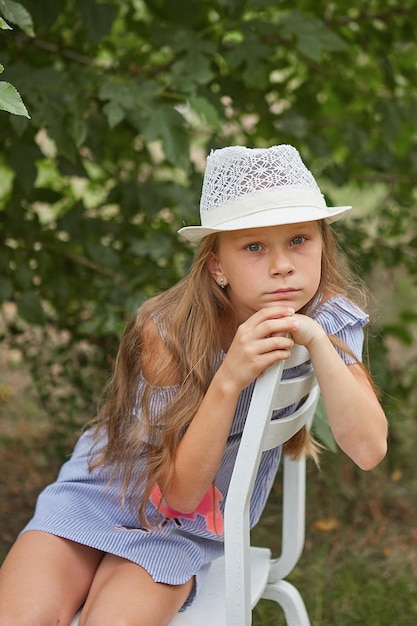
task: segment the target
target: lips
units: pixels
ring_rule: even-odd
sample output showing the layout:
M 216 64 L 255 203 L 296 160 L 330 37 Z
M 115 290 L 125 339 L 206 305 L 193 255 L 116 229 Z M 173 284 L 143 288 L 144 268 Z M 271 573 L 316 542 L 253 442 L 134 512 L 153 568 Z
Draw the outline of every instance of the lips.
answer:
M 281 299 L 285 299 L 292 298 L 297 294 L 298 294 L 300 290 L 299 289 L 291 288 L 285 288 L 277 290 L 276 290 L 270 293 L 269 295 L 275 299 L 279 300 Z
M 300 290 L 293 288 L 284 288 L 276 290 L 271 294 L 274 295 L 293 294 L 298 292 Z

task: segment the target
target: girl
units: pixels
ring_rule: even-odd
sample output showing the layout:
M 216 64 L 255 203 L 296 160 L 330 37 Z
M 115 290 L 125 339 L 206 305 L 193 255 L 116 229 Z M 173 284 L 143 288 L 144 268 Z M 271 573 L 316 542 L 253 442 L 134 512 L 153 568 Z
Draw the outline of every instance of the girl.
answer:
M 351 207 L 328 208 L 314 179 L 294 148 L 284 145 L 265 149 L 230 147 L 215 151 L 208 157 L 200 208 L 202 226 L 183 227 L 179 232 L 191 242 L 201 242 L 189 274 L 174 287 L 144 304 L 125 330 L 107 397 L 96 424 L 82 435 L 70 460 L 63 467 L 57 480 L 40 495 L 34 516 L 17 540 L 3 564 L 0 581 L 0 626 L 66 626 L 84 602 L 79 626 L 162 626 L 192 602 L 208 564 L 223 552 L 222 528 L 224 503 L 255 379 L 270 365 L 289 356 L 294 343 L 308 347 L 335 440 L 360 468 L 369 470 L 379 463 L 386 453 L 386 420 L 361 361 L 363 330 L 368 316 L 351 300 L 351 277 L 343 277 L 329 225 Z M 258 522 L 279 464 L 279 450 L 264 453 L 251 505 L 251 524 Z M 293 455 L 314 448 L 305 433 L 290 443 Z

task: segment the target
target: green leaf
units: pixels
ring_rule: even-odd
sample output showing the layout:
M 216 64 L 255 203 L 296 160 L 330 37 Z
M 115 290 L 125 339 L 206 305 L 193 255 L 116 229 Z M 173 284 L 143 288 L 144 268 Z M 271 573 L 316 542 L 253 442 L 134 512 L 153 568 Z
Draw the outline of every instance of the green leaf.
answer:
M 404 322 L 409 323 L 416 323 L 417 321 L 417 311 L 409 310 L 402 310 L 400 316 L 401 318 Z
M 36 161 L 41 158 L 42 154 L 37 146 L 34 142 L 25 142 L 21 141 L 15 143 L 11 148 L 9 154 L 9 159 L 10 165 L 13 169 L 19 187 L 21 188 L 25 195 L 29 195 L 31 193 L 35 183 L 37 175 Z
M 101 3 L 83 0 L 79 0 L 76 5 L 76 10 L 80 16 L 84 27 L 87 31 L 89 38 L 96 42 L 98 42 L 106 36 L 110 30 L 115 17 L 115 10 L 108 4 Z
M 202 19 L 206 19 L 205 3 L 200 0 L 181 0 L 181 2 L 168 2 L 165 0 L 147 0 L 146 4 L 151 11 L 157 16 L 157 19 L 167 20 L 174 23 L 176 27 L 179 25 L 183 26 L 184 24 L 195 25 L 199 24 Z
M 81 115 L 74 115 L 68 127 L 68 129 L 73 140 L 77 147 L 81 146 L 84 142 L 86 137 L 87 132 L 87 128 L 84 120 Z
M 6 19 L 20 27 L 28 36 L 33 37 L 35 33 L 34 32 L 32 18 L 30 14 L 23 5 L 13 0 L 3 0 L 0 5 L 3 14 Z
M 220 130 L 222 125 L 221 120 L 217 111 L 213 105 L 205 98 L 196 96 L 189 99 L 190 105 L 192 109 L 198 116 L 203 122 L 208 124 L 217 130 Z
M 158 262 L 170 255 L 171 241 L 171 237 L 161 232 L 156 232 L 145 238 L 133 240 L 131 243 L 131 250 L 135 255 L 144 256 L 150 256 L 154 261 Z
M 291 109 L 290 112 L 281 116 L 280 126 L 287 133 L 295 138 L 304 140 L 309 134 L 310 127 L 309 126 L 309 119 L 303 116 L 295 114 Z
M 9 83 L 0 80 L 0 110 L 6 111 L 15 115 L 25 116 L 30 119 L 28 112 L 19 93 L 14 86 Z
M 88 255 L 92 260 L 92 261 L 109 269 L 114 270 L 118 268 L 120 259 L 118 255 L 111 247 L 102 245 L 97 243 L 95 244 L 87 245 L 86 248 Z
M 109 127 L 112 129 L 123 120 L 125 116 L 125 112 L 117 102 L 112 101 L 107 103 L 103 107 L 103 112 L 106 116 L 108 121 Z
M 270 58 L 275 53 L 272 45 L 264 43 L 263 40 L 268 40 L 271 36 L 268 28 L 262 28 L 262 35 L 246 24 L 244 24 L 239 35 L 243 37 L 243 41 L 239 40 L 236 34 L 237 40 L 229 45 L 231 46 L 224 56 L 228 64 L 238 68 L 243 67 L 242 77 L 245 79 L 247 86 L 259 89 L 263 89 L 267 88 L 269 84 L 270 68 Z M 250 49 L 250 54 L 247 53 Z
M 7 30 L 13 30 L 11 26 L 1 17 L 0 18 L 0 29 Z
M 197 84 L 204 85 L 210 82 L 214 76 L 210 66 L 211 63 L 209 58 L 202 54 L 197 49 L 192 49 L 187 53 L 185 57 L 173 64 L 171 71 L 171 81 L 175 89 L 185 92 L 193 92 Z
M 23 293 L 21 297 L 17 301 L 18 312 L 20 316 L 28 322 L 34 324 L 40 324 L 44 323 L 45 319 L 44 313 L 39 297 L 34 291 Z
M 313 17 L 306 17 L 296 10 L 294 10 L 283 20 L 280 30 L 280 34 L 285 38 L 290 39 L 295 38 L 297 47 L 302 54 L 317 62 L 321 62 L 324 51 L 329 51 L 333 52 L 340 51 L 344 51 L 348 49 L 346 42 L 336 33 L 328 29 L 320 19 Z
M 143 112 L 145 111 L 148 115 L 153 113 L 154 107 L 154 98 L 160 87 L 152 80 L 145 81 L 141 80 L 127 82 L 123 80 L 114 81 L 105 77 L 99 86 L 98 96 L 100 100 L 107 101 L 102 110 L 106 116 L 110 128 L 113 128 L 126 118 L 140 131 L 143 123 Z
M 185 129 L 183 117 L 173 108 L 166 106 L 160 106 L 150 118 L 150 121 L 145 126 L 143 130 L 143 138 L 148 141 L 153 141 L 157 139 L 162 139 L 162 146 L 166 157 L 169 162 L 185 169 L 189 168 L 189 151 L 188 136 Z
M 0 279 L 0 302 L 4 302 L 11 299 L 13 295 L 13 286 L 12 282 L 9 277 L 1 276 Z
M 407 346 L 412 346 L 414 338 L 412 332 L 406 328 L 403 324 L 388 324 L 384 326 L 384 333 L 391 336 L 395 337 L 402 343 Z

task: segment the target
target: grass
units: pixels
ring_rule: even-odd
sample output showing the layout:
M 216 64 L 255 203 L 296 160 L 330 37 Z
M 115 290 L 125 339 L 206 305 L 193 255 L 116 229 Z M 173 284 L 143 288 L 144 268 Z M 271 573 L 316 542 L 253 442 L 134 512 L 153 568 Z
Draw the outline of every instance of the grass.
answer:
M 416 622 L 417 614 L 416 584 L 412 568 L 404 566 L 394 575 L 389 572 L 381 572 L 374 562 L 368 560 L 359 553 L 353 551 L 336 564 L 329 563 L 327 558 L 316 553 L 314 563 L 300 565 L 290 578 L 302 593 L 312 624 L 319 626 L 351 625 L 364 626 L 413 626 Z M 262 601 L 255 610 L 253 624 L 260 626 L 284 626 L 285 622 L 281 610 L 269 601 Z
M 357 469 L 341 454 L 324 453 L 321 473 L 310 467 L 307 491 L 306 545 L 299 563 L 288 578 L 299 590 L 303 597 L 313 626 L 414 626 L 417 622 L 417 532 L 415 504 L 416 482 L 413 474 L 399 468 L 392 470 L 389 459 L 383 462 L 379 468 L 370 473 L 364 473 Z M 261 545 L 270 544 L 275 553 L 279 554 L 279 537 L 275 538 L 274 521 L 280 519 L 279 506 L 280 493 L 278 487 L 272 495 L 262 520 L 253 533 L 253 543 Z M 282 610 L 270 601 L 261 601 L 254 611 L 253 624 L 257 626 L 285 626 Z

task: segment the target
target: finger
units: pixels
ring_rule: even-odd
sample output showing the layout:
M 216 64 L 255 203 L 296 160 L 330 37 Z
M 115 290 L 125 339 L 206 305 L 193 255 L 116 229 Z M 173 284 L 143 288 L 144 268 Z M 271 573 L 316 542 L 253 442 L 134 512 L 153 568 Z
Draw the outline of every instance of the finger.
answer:
M 294 313 L 294 309 L 290 307 L 273 307 L 259 310 L 248 318 L 247 320 L 240 325 L 240 328 L 249 330 L 255 328 L 266 321 L 270 320 L 274 320 L 286 318 L 291 317 Z
M 266 353 L 260 356 L 257 371 L 259 372 L 254 376 L 256 377 L 258 376 L 269 367 L 275 363 L 288 359 L 291 355 L 291 350 L 281 349 L 283 350 L 273 350 Z
M 266 320 L 270 319 L 274 319 L 286 317 L 291 316 L 295 314 L 295 309 L 291 307 L 283 306 L 275 306 L 261 309 L 251 316 L 248 321 L 251 320 L 256 324 L 261 323 Z
M 282 335 L 266 337 L 260 344 L 261 354 L 277 351 L 291 351 L 294 345 L 294 341 L 291 336 Z
M 254 337 L 267 337 L 276 335 L 277 336 L 282 336 L 292 332 L 296 330 L 296 321 L 291 317 L 286 317 L 278 319 L 269 319 L 264 321 L 260 323 L 253 329 Z

